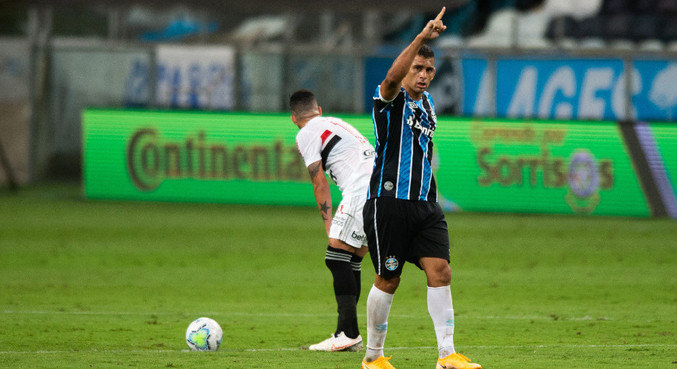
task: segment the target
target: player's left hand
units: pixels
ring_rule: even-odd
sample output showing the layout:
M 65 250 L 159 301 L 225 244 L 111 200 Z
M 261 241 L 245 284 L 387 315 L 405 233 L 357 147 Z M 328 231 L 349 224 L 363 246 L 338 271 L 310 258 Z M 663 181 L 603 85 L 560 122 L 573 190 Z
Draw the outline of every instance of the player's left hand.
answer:
M 442 18 L 446 10 L 446 7 L 443 7 L 439 14 L 438 14 L 434 20 L 430 20 L 426 25 L 422 31 L 421 36 L 426 40 L 431 40 L 439 37 L 441 33 L 445 31 L 447 27 L 442 23 Z

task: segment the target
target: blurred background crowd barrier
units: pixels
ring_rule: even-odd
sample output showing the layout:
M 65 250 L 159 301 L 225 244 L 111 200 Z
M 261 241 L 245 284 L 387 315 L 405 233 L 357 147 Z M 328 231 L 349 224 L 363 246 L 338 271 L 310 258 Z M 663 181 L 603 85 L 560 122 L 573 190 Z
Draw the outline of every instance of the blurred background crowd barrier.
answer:
M 449 8 L 444 18 L 450 29 L 432 45 L 437 53 L 437 75 L 430 88 L 441 116 L 491 118 L 642 122 L 673 122 L 677 113 L 677 0 L 464 0 L 407 2 L 398 0 L 362 2 L 350 0 L 331 5 L 310 1 L 191 2 L 127 1 L 6 1 L 0 5 L 0 115 L 0 143 L 18 182 L 26 183 L 48 179 L 80 179 L 82 171 L 82 111 L 88 107 L 285 113 L 287 96 L 299 87 L 314 90 L 327 114 L 368 113 L 374 91 L 395 56 L 445 4 Z M 7 168 L 0 173 L 4 184 Z

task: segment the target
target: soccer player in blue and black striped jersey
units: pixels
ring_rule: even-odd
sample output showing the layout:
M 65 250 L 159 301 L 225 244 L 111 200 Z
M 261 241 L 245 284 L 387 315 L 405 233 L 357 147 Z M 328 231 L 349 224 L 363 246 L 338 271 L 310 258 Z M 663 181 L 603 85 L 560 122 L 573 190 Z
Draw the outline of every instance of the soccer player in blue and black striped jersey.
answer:
M 395 368 L 383 354 L 388 317 L 394 294 L 399 284 L 402 270 L 406 262 L 413 263 L 425 272 L 427 279 L 427 305 L 434 325 L 439 351 L 436 369 L 461 369 L 482 367 L 455 351 L 453 342 L 454 316 L 450 286 L 451 278 L 449 240 L 446 220 L 437 199 L 437 190 L 432 170 L 433 138 L 437 123 L 433 100 L 427 89 L 435 74 L 435 59 L 433 51 L 425 42 L 437 38 L 446 28 L 442 21 L 444 7 L 436 18 L 430 21 L 407 48 L 396 58 L 383 81 L 376 89 L 373 99 L 373 116 L 376 140 L 376 159 L 369 186 L 367 201 L 363 209 L 364 227 L 367 236 L 370 255 L 376 272 L 375 282 L 367 298 L 367 348 L 362 364 L 362 369 Z

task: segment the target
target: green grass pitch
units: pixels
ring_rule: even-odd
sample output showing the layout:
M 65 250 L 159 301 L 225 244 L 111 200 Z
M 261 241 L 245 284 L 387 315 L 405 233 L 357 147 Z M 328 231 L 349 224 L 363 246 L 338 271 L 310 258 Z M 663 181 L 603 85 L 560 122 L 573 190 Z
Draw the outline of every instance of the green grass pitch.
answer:
M 24 189 L 16 195 L 0 190 L 0 367 L 13 368 L 166 368 L 359 368 L 362 353 L 318 353 L 299 348 L 330 336 L 336 319 L 330 274 L 324 265 L 325 237 L 317 210 L 310 208 L 98 201 L 82 201 L 78 185 L 51 185 Z M 664 219 L 456 213 L 447 216 L 452 244 L 452 291 L 456 317 L 455 341 L 457 350 L 487 368 L 677 368 L 677 221 Z M 408 264 L 391 311 L 386 349 L 395 368 L 433 368 L 436 356 L 435 339 L 425 300 L 425 275 Z M 189 352 L 183 336 L 189 322 L 202 315 L 216 319 L 224 330 L 223 344 L 218 352 Z M 365 298 L 373 280 L 373 265 L 366 259 L 363 265 L 362 297 L 358 305 L 361 332 L 366 337 Z

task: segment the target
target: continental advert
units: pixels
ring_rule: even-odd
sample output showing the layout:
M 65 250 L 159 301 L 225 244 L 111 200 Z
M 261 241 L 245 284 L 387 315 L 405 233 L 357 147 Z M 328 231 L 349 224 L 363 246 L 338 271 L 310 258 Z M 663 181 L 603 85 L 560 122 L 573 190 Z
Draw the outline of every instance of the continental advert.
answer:
M 489 119 L 439 117 L 434 135 L 434 155 L 433 164 L 442 206 L 447 211 L 461 211 L 609 215 L 644 217 L 656 216 L 677 218 L 675 150 L 677 146 L 677 128 L 667 124 L 621 123 L 610 121 L 572 121 Z M 315 206 L 309 175 L 295 145 L 296 128 L 287 115 L 250 113 L 87 109 L 83 114 L 84 193 L 86 198 Z M 366 114 L 342 117 L 373 142 L 374 132 L 371 117 Z M 340 199 L 338 188 L 332 184 L 332 197 L 337 204 Z

